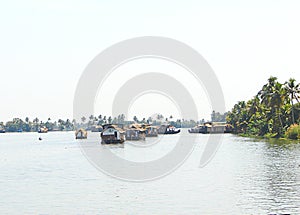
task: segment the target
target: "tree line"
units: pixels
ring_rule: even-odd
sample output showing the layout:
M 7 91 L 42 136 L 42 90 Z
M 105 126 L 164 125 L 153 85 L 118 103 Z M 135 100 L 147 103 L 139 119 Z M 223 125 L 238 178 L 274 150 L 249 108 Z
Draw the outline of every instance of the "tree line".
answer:
M 259 136 L 274 137 L 278 138 L 287 136 L 293 127 L 293 132 L 297 133 L 300 121 L 300 105 L 299 101 L 300 97 L 300 86 L 295 79 L 291 78 L 284 83 L 280 83 L 277 78 L 271 76 L 259 92 L 251 99 L 247 101 L 240 101 L 236 104 L 234 106 L 231 111 L 227 113 L 226 121 L 232 125 L 235 133 L 239 133 Z M 300 139 L 300 134 L 297 135 Z
M 73 120 L 67 119 L 66 120 L 60 119 L 54 121 L 49 118 L 45 121 L 43 121 L 36 117 L 31 121 L 28 116 L 24 120 L 20 118 L 15 118 L 12 120 L 5 123 L 0 121 L 0 129 L 4 130 L 8 132 L 36 132 L 42 127 L 46 127 L 50 131 L 71 131 L 80 128 L 84 128 L 88 130 L 95 126 L 100 126 L 106 124 L 118 124 L 129 125 L 134 123 L 149 124 L 156 126 L 167 123 L 172 125 L 178 128 L 189 128 L 194 126 L 200 123 L 204 123 L 206 121 L 204 119 L 197 121 L 190 119 L 176 119 L 171 115 L 165 118 L 162 114 L 158 114 L 154 117 L 142 118 L 140 119 L 135 115 L 132 120 L 125 120 L 125 115 L 121 114 L 116 117 L 101 115 L 96 116 L 92 115 L 88 117 L 82 116 L 80 122 L 77 122 L 74 118 Z M 219 112 L 215 114 L 219 117 Z
M 44 122 L 40 120 L 36 117 L 31 121 L 28 116 L 23 120 L 20 118 L 15 118 L 12 120 L 5 123 L 4 122 L 0 122 L 0 129 L 3 129 L 8 132 L 37 132 L 40 128 L 44 127 L 48 128 L 49 131 L 69 131 L 74 130 L 76 122 L 75 120 L 65 119 L 67 120 L 60 119 L 56 121 L 52 122 L 51 118 L 49 118 Z

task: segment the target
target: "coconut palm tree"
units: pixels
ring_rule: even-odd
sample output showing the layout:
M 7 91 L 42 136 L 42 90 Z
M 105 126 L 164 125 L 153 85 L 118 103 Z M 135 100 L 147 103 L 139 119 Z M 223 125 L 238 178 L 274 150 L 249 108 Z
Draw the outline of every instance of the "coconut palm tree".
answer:
M 33 121 L 33 122 L 35 125 L 35 130 L 37 131 L 39 126 L 38 123 L 39 123 L 39 119 L 36 117 Z
M 283 129 L 283 125 L 281 117 L 281 109 L 283 106 L 287 98 L 287 95 L 285 90 L 279 82 L 276 82 L 275 85 L 274 89 L 270 96 L 270 106 L 274 108 L 276 114 L 274 114 L 278 117 L 281 127 L 282 131 Z
M 290 97 L 291 107 L 292 121 L 294 125 L 295 121 L 294 106 L 294 100 L 296 100 L 299 104 L 300 92 L 300 84 L 295 84 L 296 80 L 292 78 L 287 82 L 285 84 L 285 88 L 287 92 Z
M 275 77 L 271 76 L 268 80 L 268 83 L 263 86 L 262 90 L 259 91 L 257 95 L 260 99 L 262 104 L 267 105 L 265 106 L 269 106 L 269 103 L 271 98 L 271 94 L 273 93 L 275 85 L 277 82 L 277 77 Z

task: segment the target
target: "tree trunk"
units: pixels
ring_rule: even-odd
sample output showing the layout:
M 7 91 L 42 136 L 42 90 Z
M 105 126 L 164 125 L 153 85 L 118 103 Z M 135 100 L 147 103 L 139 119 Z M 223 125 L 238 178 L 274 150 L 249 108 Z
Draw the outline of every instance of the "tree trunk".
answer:
M 293 124 L 295 124 L 294 111 L 293 98 L 293 96 L 291 96 L 291 102 L 292 108 L 291 106 L 292 112 L 292 120 Z

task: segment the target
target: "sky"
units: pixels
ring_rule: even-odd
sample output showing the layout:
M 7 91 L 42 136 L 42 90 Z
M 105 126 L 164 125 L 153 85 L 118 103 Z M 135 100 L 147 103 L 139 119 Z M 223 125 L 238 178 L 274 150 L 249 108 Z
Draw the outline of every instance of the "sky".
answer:
M 101 1 L 92 0 L 80 1 L 60 0 L 30 1 L 13 0 L 0 2 L 0 8 L 0 121 L 6 121 L 16 117 L 24 118 L 28 116 L 32 119 L 36 116 L 45 121 L 48 117 L 55 119 L 73 118 L 73 102 L 76 86 L 83 71 L 90 61 L 103 50 L 118 42 L 135 37 L 144 36 L 161 36 L 176 39 L 194 48 L 206 59 L 216 74 L 222 86 L 227 110 L 230 110 L 237 101 L 251 99 L 271 75 L 277 77 L 282 83 L 292 77 L 300 81 L 300 24 L 300 2 L 295 0 L 255 0 L 251 1 L 237 0 L 222 1 L 218 0 L 203 1 L 190 0 L 182 1 L 160 0 L 144 1 L 133 0 L 125 1 Z M 209 119 L 211 107 L 203 89 L 195 84 L 190 84 L 194 81 L 183 75 L 182 69 L 167 62 L 145 60 L 125 65 L 115 71 L 107 82 L 99 92 L 95 105 L 95 114 L 111 115 L 111 97 L 104 96 L 113 80 L 117 80 L 117 86 L 126 82 L 125 77 L 121 77 L 118 73 L 135 75 L 149 71 L 164 72 L 169 69 L 175 72 L 174 77 L 186 83 L 198 106 L 198 119 Z M 166 115 L 172 114 L 180 118 L 180 114 L 174 103 L 160 95 L 146 95 L 135 100 L 129 110 L 128 117 L 150 115 L 158 111 Z

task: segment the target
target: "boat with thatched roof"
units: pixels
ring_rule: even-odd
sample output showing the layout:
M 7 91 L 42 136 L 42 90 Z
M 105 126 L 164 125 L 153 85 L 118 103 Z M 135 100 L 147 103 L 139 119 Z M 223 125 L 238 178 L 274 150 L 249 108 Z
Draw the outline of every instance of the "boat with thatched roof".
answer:
M 132 124 L 127 130 L 126 128 L 125 134 L 126 140 L 145 140 L 146 136 L 146 129 L 141 126 L 143 125 L 137 124 Z
M 157 126 L 146 125 L 145 127 L 146 131 L 146 137 L 157 137 L 158 135 L 158 130 Z
M 75 135 L 76 139 L 87 139 L 87 131 L 85 129 L 81 128 L 79 129 L 75 132 Z
M 101 139 L 102 139 L 101 143 L 107 144 L 118 143 L 124 143 L 126 138 L 125 137 L 125 133 L 123 129 L 118 127 L 118 126 L 110 124 L 106 124 L 108 125 L 103 125 L 103 130 L 101 133 Z

